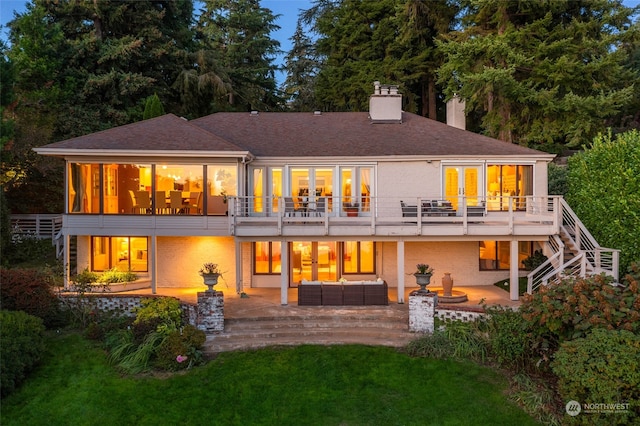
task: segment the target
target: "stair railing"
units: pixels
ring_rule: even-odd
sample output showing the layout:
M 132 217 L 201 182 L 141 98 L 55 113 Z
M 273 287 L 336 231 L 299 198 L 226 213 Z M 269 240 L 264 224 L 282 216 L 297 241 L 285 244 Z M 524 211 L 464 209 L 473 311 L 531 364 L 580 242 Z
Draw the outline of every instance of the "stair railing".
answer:
M 527 292 L 531 293 L 539 288 L 540 285 L 547 285 L 545 278 L 546 277 L 561 269 L 564 262 L 564 244 L 558 235 L 553 235 L 547 243 L 546 245 L 547 251 L 551 254 L 545 262 L 540 265 L 528 274 Z
M 541 286 L 557 283 L 563 278 L 570 275 L 584 277 L 588 274 L 596 274 L 604 273 L 613 277 L 617 283 L 619 276 L 619 250 L 601 247 L 594 238 L 565 200 L 560 198 L 562 216 L 561 231 L 568 241 L 570 247 L 578 252 L 576 256 L 565 263 L 563 258 L 565 245 L 556 234 L 547 243 L 547 247 L 552 254 L 547 261 L 542 264 L 528 275 L 528 283 L 527 290 L 530 294 Z

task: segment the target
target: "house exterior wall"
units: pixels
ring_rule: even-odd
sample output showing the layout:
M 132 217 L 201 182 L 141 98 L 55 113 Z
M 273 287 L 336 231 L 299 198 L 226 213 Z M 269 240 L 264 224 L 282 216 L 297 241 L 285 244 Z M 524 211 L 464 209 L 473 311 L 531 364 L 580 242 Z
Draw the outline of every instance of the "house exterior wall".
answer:
M 198 272 L 202 265 L 207 262 L 217 263 L 223 272 L 223 278 L 217 288 L 225 288 L 225 282 L 229 289 L 235 289 L 236 279 L 234 241 L 232 237 L 157 237 L 157 287 L 196 287 L 203 286 L 203 281 Z
M 501 279 L 509 279 L 509 270 L 495 271 L 479 271 L 479 245 L 477 241 L 469 242 L 405 242 L 405 254 L 404 269 L 406 273 L 405 280 L 405 288 L 417 287 L 413 274 L 418 263 L 427 263 L 435 270 L 431 282 L 431 287 L 440 287 L 442 278 L 445 272 L 450 272 L 454 281 L 454 285 L 468 286 L 481 285 L 490 285 Z M 387 282 L 390 287 L 397 287 L 397 242 L 392 242 L 381 243 L 383 263 L 379 269 L 379 275 Z
M 403 162 L 383 162 L 378 164 L 377 169 L 377 197 L 405 197 L 408 199 L 414 199 L 417 197 L 431 197 L 439 195 L 441 191 L 441 177 L 440 173 L 439 162 L 435 161 L 431 163 L 425 161 Z

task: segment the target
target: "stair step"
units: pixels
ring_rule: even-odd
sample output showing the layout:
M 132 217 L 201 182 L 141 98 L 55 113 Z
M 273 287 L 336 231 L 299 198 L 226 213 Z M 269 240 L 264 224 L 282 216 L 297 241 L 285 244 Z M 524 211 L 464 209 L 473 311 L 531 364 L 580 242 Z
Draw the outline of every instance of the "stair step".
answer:
M 308 344 L 330 345 L 337 344 L 358 344 L 401 347 L 416 338 L 416 334 L 408 331 L 408 316 L 394 317 L 375 314 L 334 316 L 309 316 L 303 315 L 293 316 L 225 319 L 225 332 L 208 335 L 204 349 L 205 353 L 216 353 L 228 351 L 253 349 L 271 346 L 286 346 Z
M 334 328 L 346 328 L 359 329 L 366 328 L 387 329 L 407 329 L 408 321 L 392 321 L 370 320 L 345 321 L 341 319 L 327 319 L 318 321 L 310 320 L 290 320 L 286 321 L 278 320 L 247 321 L 225 320 L 225 332 L 237 332 L 241 333 L 248 330 L 267 330 L 290 329 L 298 330 L 303 329 Z

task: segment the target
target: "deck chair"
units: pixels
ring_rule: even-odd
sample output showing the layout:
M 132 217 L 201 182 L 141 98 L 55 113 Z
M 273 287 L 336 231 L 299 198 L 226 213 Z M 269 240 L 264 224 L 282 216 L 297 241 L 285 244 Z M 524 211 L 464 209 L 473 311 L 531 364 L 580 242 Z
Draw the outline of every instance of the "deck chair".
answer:
M 285 207 L 284 214 L 285 217 L 290 217 L 295 216 L 296 210 L 294 201 L 292 197 L 284 197 L 284 203 Z
M 402 216 L 405 217 L 417 217 L 417 209 L 418 209 L 417 205 L 408 205 L 402 201 L 400 201 L 402 212 Z
M 309 216 L 314 216 L 321 217 L 325 215 L 326 205 L 326 197 L 318 197 L 316 202 L 314 204 L 313 208 L 309 208 Z

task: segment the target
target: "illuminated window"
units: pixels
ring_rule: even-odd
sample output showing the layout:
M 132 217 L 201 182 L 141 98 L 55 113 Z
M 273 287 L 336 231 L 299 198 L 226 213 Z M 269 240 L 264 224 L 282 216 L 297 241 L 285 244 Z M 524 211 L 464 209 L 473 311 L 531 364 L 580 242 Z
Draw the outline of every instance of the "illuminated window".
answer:
M 369 273 L 375 273 L 375 243 L 372 241 L 348 241 L 343 243 L 342 269 L 344 274 Z
M 254 268 L 255 274 L 281 274 L 281 242 L 254 242 Z
M 510 241 L 481 241 L 479 244 L 479 262 L 480 270 L 510 270 Z M 524 269 L 523 261 L 533 253 L 533 242 L 527 241 L 520 241 L 518 244 L 518 251 L 519 269 Z
M 115 269 L 122 271 L 147 272 L 148 270 L 147 249 L 148 245 L 146 237 L 92 237 L 92 254 L 91 258 L 92 270 L 97 272 Z
M 489 210 L 508 210 L 509 206 L 509 197 L 521 197 L 533 195 L 533 166 L 527 165 L 487 165 L 487 185 L 486 189 L 488 202 L 487 206 Z M 517 199 L 514 208 L 520 210 L 525 208 L 525 204 L 522 199 Z

